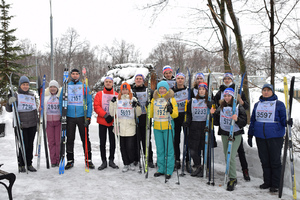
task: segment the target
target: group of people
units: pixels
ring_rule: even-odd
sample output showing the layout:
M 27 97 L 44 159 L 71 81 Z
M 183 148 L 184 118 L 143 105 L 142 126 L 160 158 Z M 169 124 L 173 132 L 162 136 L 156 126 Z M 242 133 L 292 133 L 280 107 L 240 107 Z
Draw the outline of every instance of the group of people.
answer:
M 157 157 L 157 170 L 154 174 L 155 178 L 164 175 L 166 179 L 170 179 L 174 170 L 181 168 L 181 157 L 187 159 L 187 167 L 191 164 L 188 157 L 190 154 L 194 169 L 190 175 L 194 177 L 203 177 L 203 163 L 207 114 L 211 114 L 215 126 L 219 126 L 218 133 L 221 137 L 224 154 L 226 159 L 231 121 L 235 121 L 230 162 L 229 179 L 226 190 L 233 191 L 237 182 L 236 165 L 235 158 L 238 154 L 241 163 L 244 179 L 250 181 L 248 166 L 245 155 L 242 135 L 247 122 L 246 110 L 250 107 L 243 91 L 237 98 L 236 114 L 232 115 L 235 84 L 233 74 L 224 72 L 223 83 L 216 94 L 211 96 L 212 101 L 208 101 L 209 87 L 205 80 L 204 73 L 196 73 L 189 100 L 189 88 L 185 86 L 186 78 L 183 73 L 178 73 L 174 76 L 171 66 L 164 66 L 163 71 L 163 79 L 158 83 L 155 91 L 148 91 L 148 87 L 144 86 L 145 78 L 143 74 L 136 74 L 134 78 L 135 83 L 131 86 L 125 82 L 120 86 L 119 94 L 114 89 L 113 77 L 106 77 L 104 81 L 104 89 L 96 94 L 93 102 L 90 89 L 80 81 L 80 72 L 76 68 L 71 71 L 68 86 L 67 131 L 66 153 L 67 157 L 66 171 L 74 166 L 74 145 L 76 126 L 78 127 L 84 152 L 86 143 L 88 152 L 84 161 L 91 170 L 95 168 L 92 159 L 91 147 L 88 130 L 92 114 L 93 108 L 97 115 L 97 122 L 99 126 L 100 150 L 102 163 L 97 170 L 103 170 L 109 166 L 115 169 L 119 167 L 114 163 L 116 144 L 120 144 L 123 166 L 122 171 L 134 170 L 140 159 L 142 147 L 144 156 L 148 145 L 148 166 L 154 168 L 151 138 L 146 146 L 146 133 L 147 107 L 150 108 L 150 116 L 156 145 Z M 284 104 L 278 100 L 271 84 L 265 84 L 262 88 L 262 95 L 252 111 L 251 120 L 248 133 L 248 144 L 252 148 L 252 139 L 255 135 L 260 160 L 262 164 L 263 174 L 263 183 L 259 188 L 268 189 L 272 192 L 278 191 L 281 168 L 281 152 L 286 124 L 292 125 L 292 121 L 286 121 L 286 112 Z M 26 76 L 22 76 L 19 81 L 18 91 L 14 97 L 10 97 L 7 104 L 7 110 L 12 111 L 11 104 L 17 102 L 24 139 L 28 171 L 37 171 L 32 165 L 33 153 L 33 142 L 35 137 L 38 120 L 38 112 L 33 93 L 29 91 L 29 80 Z M 60 123 L 63 92 L 57 81 L 52 80 L 45 92 L 44 110 L 46 118 L 47 133 L 52 167 L 59 166 L 61 127 Z M 180 152 L 180 140 L 183 128 L 187 130 L 187 145 L 190 153 L 182 156 Z M 25 172 L 25 165 L 21 155 L 19 159 L 19 172 Z M 109 140 L 109 156 L 107 161 L 106 147 L 107 135 Z M 86 98 L 87 110 L 85 117 L 83 103 Z M 213 135 L 213 148 L 217 146 L 216 139 Z M 85 129 L 87 129 L 87 137 L 85 137 Z M 206 113 L 209 107 L 210 113 Z

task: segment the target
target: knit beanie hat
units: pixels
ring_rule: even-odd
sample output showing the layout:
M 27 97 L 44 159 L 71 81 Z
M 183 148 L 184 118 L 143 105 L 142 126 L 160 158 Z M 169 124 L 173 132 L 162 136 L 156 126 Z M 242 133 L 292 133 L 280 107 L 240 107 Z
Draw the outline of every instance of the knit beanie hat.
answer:
M 58 90 L 59 89 L 59 85 L 57 81 L 55 80 L 51 80 L 49 84 L 49 89 L 51 86 L 55 86 Z
M 123 82 L 125 83 L 122 83 L 120 87 L 120 91 L 118 97 L 119 101 L 121 99 L 122 93 L 123 88 L 124 89 L 128 89 L 129 91 L 129 97 L 131 101 L 133 94 L 132 96 L 131 87 L 127 82 Z
M 108 79 L 113 81 L 113 78 L 108 76 L 104 79 L 104 81 Z
M 225 77 L 229 77 L 233 82 L 233 74 L 231 73 L 225 73 L 223 77 L 223 81 Z
M 160 87 L 165 87 L 168 92 L 169 90 L 169 84 L 165 81 L 160 81 L 157 85 L 157 89 L 158 91 Z
M 185 75 L 182 73 L 178 73 L 177 75 L 176 73 L 176 78 L 180 76 L 183 76 L 181 77 L 185 78 Z
M 203 82 L 198 85 L 198 90 L 200 87 L 204 87 L 208 92 L 208 86 L 206 82 Z
M 226 88 L 224 91 L 223 95 L 232 95 L 230 96 L 234 97 L 234 89 L 229 87 L 230 88 Z
M 70 73 L 72 74 L 74 72 L 78 72 L 80 75 L 80 71 L 79 70 L 74 68 L 75 69 L 72 69 Z
M 135 78 L 138 76 L 141 76 L 144 81 L 145 79 L 143 74 L 137 74 L 136 73 Z
M 163 74 L 167 71 L 172 71 L 173 72 L 172 68 L 168 65 L 164 67 L 163 68 Z
M 272 84 L 264 84 L 262 90 L 265 88 L 268 88 L 272 90 L 272 91 L 274 95 L 274 89 Z
M 195 75 L 195 79 L 197 79 L 199 77 L 203 78 L 204 81 L 205 77 L 203 73 L 198 73 Z
M 29 78 L 25 76 L 21 76 L 19 80 L 19 86 L 20 88 L 21 84 L 26 83 L 30 83 L 29 79 L 27 79 Z

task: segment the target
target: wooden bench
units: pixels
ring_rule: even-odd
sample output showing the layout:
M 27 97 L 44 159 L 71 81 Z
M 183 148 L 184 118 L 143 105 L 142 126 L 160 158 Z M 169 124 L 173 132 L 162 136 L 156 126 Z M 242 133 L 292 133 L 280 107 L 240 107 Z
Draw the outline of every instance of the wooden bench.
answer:
M 9 185 L 7 187 L 7 183 L 6 185 L 5 183 L 0 181 L 0 184 L 4 185 L 8 192 L 9 199 L 11 200 L 13 199 L 12 196 L 12 187 L 15 181 L 16 177 L 14 173 L 9 173 L 2 170 L 0 170 L 0 180 L 1 180 L 5 179 L 9 181 Z M 1 164 L 0 166 L 1 168 Z

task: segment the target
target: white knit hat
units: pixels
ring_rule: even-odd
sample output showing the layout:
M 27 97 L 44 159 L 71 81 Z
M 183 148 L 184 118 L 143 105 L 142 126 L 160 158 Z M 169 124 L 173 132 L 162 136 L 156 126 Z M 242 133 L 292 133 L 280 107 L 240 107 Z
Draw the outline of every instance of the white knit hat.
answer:
M 59 89 L 59 85 L 57 81 L 55 80 L 51 80 L 49 84 L 49 88 L 52 86 L 58 87 L 56 88 Z

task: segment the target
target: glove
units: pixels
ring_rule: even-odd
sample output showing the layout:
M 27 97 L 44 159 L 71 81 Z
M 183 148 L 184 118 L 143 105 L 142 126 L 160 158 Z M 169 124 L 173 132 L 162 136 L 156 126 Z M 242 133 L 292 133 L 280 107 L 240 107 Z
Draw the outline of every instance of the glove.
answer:
M 290 119 L 286 121 L 286 124 L 291 126 L 292 128 L 293 124 L 293 118 L 290 118 Z
M 85 123 L 84 121 L 84 126 L 87 127 L 90 125 L 91 118 L 86 118 Z
M 145 107 L 148 107 L 149 103 L 150 104 L 152 103 L 147 101 L 146 100 Z
M 252 141 L 253 135 L 248 135 L 248 141 L 247 141 L 249 146 L 252 147 L 253 146 Z
M 12 105 L 15 101 L 16 103 L 16 97 L 13 96 L 9 98 L 9 105 Z
M 167 106 L 167 113 L 168 111 L 171 115 L 173 111 L 173 107 L 171 103 L 168 103 Z
M 113 117 L 111 115 L 107 115 L 107 113 L 104 117 L 107 123 L 111 123 L 113 121 Z
M 134 108 L 138 106 L 138 102 L 137 101 L 133 101 L 132 104 L 132 108 Z
M 114 96 L 111 101 L 112 103 L 116 102 L 116 97 Z

